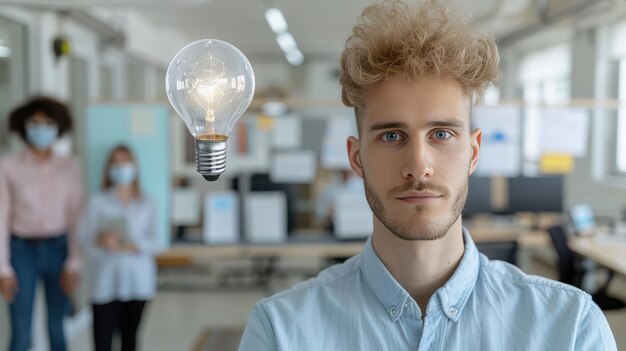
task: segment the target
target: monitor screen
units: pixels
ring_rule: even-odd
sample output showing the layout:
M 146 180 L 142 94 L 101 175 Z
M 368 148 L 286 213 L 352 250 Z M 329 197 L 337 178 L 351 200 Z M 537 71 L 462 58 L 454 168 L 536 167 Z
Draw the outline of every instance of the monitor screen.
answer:
M 570 211 L 570 215 L 574 229 L 576 233 L 583 233 L 593 229 L 596 225 L 593 210 L 591 206 L 587 204 L 576 204 L 571 207 Z
M 487 177 L 475 177 L 473 176 L 469 178 L 468 190 L 468 194 L 463 213 L 464 216 L 468 216 L 480 213 L 488 213 L 492 212 L 491 199 L 491 178 Z
M 563 192 L 564 182 L 562 176 L 542 176 L 540 177 L 525 177 L 509 178 L 508 184 L 509 212 L 563 212 Z

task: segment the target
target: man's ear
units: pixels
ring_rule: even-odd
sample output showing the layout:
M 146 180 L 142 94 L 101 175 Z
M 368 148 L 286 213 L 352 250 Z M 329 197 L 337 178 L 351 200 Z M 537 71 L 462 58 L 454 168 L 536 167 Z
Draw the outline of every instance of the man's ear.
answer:
M 479 154 L 482 138 L 482 131 L 479 127 L 472 132 L 470 136 L 470 140 L 472 152 L 471 162 L 470 164 L 469 175 L 473 174 L 477 166 L 479 159 Z
M 363 173 L 361 161 L 360 156 L 360 140 L 352 136 L 347 139 L 347 148 L 350 165 L 353 170 L 359 177 L 363 178 Z

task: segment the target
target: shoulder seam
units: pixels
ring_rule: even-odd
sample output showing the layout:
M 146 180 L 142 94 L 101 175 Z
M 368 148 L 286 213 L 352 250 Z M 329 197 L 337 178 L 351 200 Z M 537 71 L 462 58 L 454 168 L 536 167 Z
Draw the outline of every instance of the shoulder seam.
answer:
M 263 315 L 258 317 L 260 317 L 261 318 L 264 329 L 266 333 L 270 340 L 273 350 L 278 350 L 278 347 L 273 329 L 273 328 L 269 319 L 266 311 L 263 305 L 264 304 L 258 304 L 258 307 L 261 311 Z
M 512 276 L 492 267 L 490 267 L 484 264 L 481 264 L 481 268 L 494 272 L 512 281 L 536 285 L 571 292 L 583 297 L 586 301 L 590 300 L 590 295 L 583 291 L 578 288 L 571 286 L 571 287 L 558 281 L 556 285 L 547 278 L 539 277 L 535 278 L 526 274 L 527 273 L 521 272 L 524 274 L 524 278 L 517 278 Z

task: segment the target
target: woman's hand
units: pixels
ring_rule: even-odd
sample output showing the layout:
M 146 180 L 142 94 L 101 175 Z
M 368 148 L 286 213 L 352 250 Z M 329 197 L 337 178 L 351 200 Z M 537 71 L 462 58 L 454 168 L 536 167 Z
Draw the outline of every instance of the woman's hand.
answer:
M 79 283 L 79 277 L 80 279 L 79 273 L 64 270 L 61 276 L 60 281 L 60 285 L 66 296 L 71 296 L 76 289 Z
M 122 245 L 121 244 L 120 250 L 124 252 L 130 253 L 137 254 L 139 251 L 136 245 L 132 243 L 126 243 Z
M 120 251 L 120 241 L 119 239 L 120 235 L 118 231 L 104 231 L 99 233 L 96 239 L 96 244 L 106 250 L 110 252 Z
M 0 292 L 8 303 L 12 303 L 14 300 L 14 298 L 18 291 L 18 281 L 15 275 L 11 275 L 13 276 L 0 277 Z

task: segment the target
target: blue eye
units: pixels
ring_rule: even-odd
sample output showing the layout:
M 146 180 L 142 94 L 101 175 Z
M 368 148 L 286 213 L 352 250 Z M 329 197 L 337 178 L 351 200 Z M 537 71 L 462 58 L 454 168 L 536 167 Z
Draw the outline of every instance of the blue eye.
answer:
M 401 137 L 400 137 L 399 133 L 395 132 L 387 132 L 382 135 L 382 139 L 387 142 L 395 142 L 399 141 Z
M 444 130 L 439 130 L 434 133 L 435 139 L 441 140 L 445 140 L 448 139 L 451 133 Z

